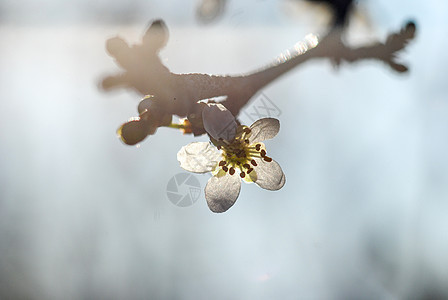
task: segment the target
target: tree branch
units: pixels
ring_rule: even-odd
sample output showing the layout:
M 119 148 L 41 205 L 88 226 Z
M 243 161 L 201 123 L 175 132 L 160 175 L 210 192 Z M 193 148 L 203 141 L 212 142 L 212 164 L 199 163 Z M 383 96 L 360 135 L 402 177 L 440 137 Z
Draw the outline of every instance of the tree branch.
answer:
M 327 58 L 339 65 L 342 60 L 351 63 L 369 59 L 381 61 L 387 64 L 395 71 L 401 73 L 408 71 L 408 67 L 398 62 L 398 53 L 405 48 L 415 37 L 416 27 L 413 22 L 408 22 L 399 32 L 390 34 L 384 43 L 379 42 L 361 47 L 353 48 L 345 45 L 341 39 L 342 31 L 338 29 L 334 29 L 318 43 L 303 44 L 303 49 L 296 49 L 287 52 L 282 61 L 271 64 L 260 70 L 242 76 L 218 76 L 203 74 L 172 74 L 167 67 L 163 65 L 158 55 L 161 48 L 166 44 L 168 37 L 168 31 L 163 21 L 158 20 L 152 23 L 143 37 L 141 44 L 136 44 L 131 47 L 122 39 L 118 37 L 113 38 L 107 41 L 106 47 L 111 56 L 115 57 L 118 64 L 125 70 L 122 74 L 106 77 L 102 83 L 104 89 L 123 87 L 134 88 L 144 95 L 153 95 L 153 97 L 145 99 L 147 108 L 141 110 L 139 105 L 140 117 L 124 124 L 120 129 L 123 141 L 128 144 L 133 144 L 137 143 L 150 134 L 154 133 L 158 126 L 166 126 L 168 117 L 175 115 L 182 117 L 187 117 L 191 125 L 191 132 L 197 136 L 205 133 L 202 123 L 202 106 L 198 101 L 215 97 L 226 96 L 224 104 L 236 117 L 240 111 L 258 91 L 278 78 L 308 60 Z M 131 139 L 123 136 L 126 131 L 129 135 L 135 133 L 136 127 L 140 131 Z M 159 116 L 155 117 L 156 110 Z

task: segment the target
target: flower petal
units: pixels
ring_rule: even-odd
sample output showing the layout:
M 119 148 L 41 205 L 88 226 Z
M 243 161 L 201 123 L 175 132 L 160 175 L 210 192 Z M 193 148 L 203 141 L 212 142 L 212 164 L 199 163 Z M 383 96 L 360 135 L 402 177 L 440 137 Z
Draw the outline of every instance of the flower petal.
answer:
M 213 171 L 222 156 L 220 152 L 213 146 L 206 142 L 194 142 L 182 147 L 177 154 L 177 158 L 182 168 L 188 171 L 196 173 L 204 173 Z
M 241 186 L 241 181 L 239 176 L 226 174 L 225 176 L 219 177 L 214 176 L 209 179 L 207 184 L 205 188 L 205 196 L 208 205 L 211 211 L 217 213 L 221 213 L 227 211 L 236 201 L 239 195 Z
M 203 108 L 202 115 L 204 128 L 210 136 L 216 140 L 221 139 L 229 141 L 233 140 L 235 138 L 236 132 L 238 126 L 233 115 L 222 104 L 216 103 L 209 103 Z
M 249 141 L 251 144 L 274 138 L 280 130 L 280 124 L 278 119 L 272 118 L 264 118 L 256 121 L 250 126 L 251 132 L 249 137 Z
M 267 162 L 260 158 L 255 158 L 257 165 L 254 169 L 255 172 L 251 172 L 250 176 L 255 183 L 264 189 L 271 190 L 279 190 L 284 186 L 286 178 L 279 164 L 274 160 Z

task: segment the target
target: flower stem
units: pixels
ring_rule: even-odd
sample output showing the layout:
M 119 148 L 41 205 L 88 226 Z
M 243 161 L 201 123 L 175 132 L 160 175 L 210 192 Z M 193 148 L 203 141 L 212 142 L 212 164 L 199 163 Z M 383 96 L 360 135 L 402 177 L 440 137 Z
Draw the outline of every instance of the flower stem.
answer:
M 166 127 L 178 129 L 187 129 L 189 126 L 182 124 L 172 123 L 166 126 Z

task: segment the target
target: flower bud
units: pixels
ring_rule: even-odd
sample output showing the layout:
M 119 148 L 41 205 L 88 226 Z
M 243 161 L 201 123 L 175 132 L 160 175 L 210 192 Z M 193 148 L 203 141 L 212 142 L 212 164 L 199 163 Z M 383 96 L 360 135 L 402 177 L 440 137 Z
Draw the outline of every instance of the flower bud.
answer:
M 141 118 L 133 118 L 127 122 L 122 125 L 117 131 L 118 135 L 123 142 L 128 145 L 134 145 L 140 142 L 148 136 L 150 129 L 148 122 L 140 119 Z

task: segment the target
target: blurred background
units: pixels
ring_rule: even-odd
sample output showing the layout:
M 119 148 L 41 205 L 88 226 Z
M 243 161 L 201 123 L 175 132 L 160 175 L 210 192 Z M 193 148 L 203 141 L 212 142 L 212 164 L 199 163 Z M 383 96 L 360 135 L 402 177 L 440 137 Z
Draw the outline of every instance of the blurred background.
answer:
M 275 140 L 266 142 L 268 153 L 281 164 L 288 180 L 284 188 L 274 193 L 252 185 L 243 184 L 239 200 L 226 214 L 210 213 L 202 190 L 209 176 L 195 175 L 202 187 L 199 200 L 189 207 L 177 207 L 167 199 L 166 188 L 170 178 L 183 171 L 176 159 L 177 150 L 191 141 L 205 141 L 165 127 L 136 147 L 124 146 L 114 133 L 120 124 L 136 114 L 140 95 L 130 89 L 104 93 L 98 86 L 103 77 L 121 70 L 105 52 L 105 40 L 118 34 L 131 43 L 137 43 L 150 21 L 161 17 L 170 29 L 170 39 L 159 55 L 173 73 L 241 74 L 262 67 L 310 33 L 326 34 L 331 14 L 320 4 L 295 0 L 216 1 L 205 5 L 202 0 L 145 1 L 141 0 L 116 1 L 1 0 L 0 11 L 0 299 L 448 299 L 448 102 L 445 72 L 447 68 L 448 2 L 440 0 L 418 1 L 359 0 L 350 17 L 345 38 L 353 45 L 385 38 L 390 31 L 398 31 L 410 18 L 417 22 L 417 37 L 400 57 L 409 64 L 410 72 L 401 76 L 382 63 L 367 61 L 335 68 L 328 59 L 306 63 L 264 89 L 262 94 L 278 107 L 281 130 Z

